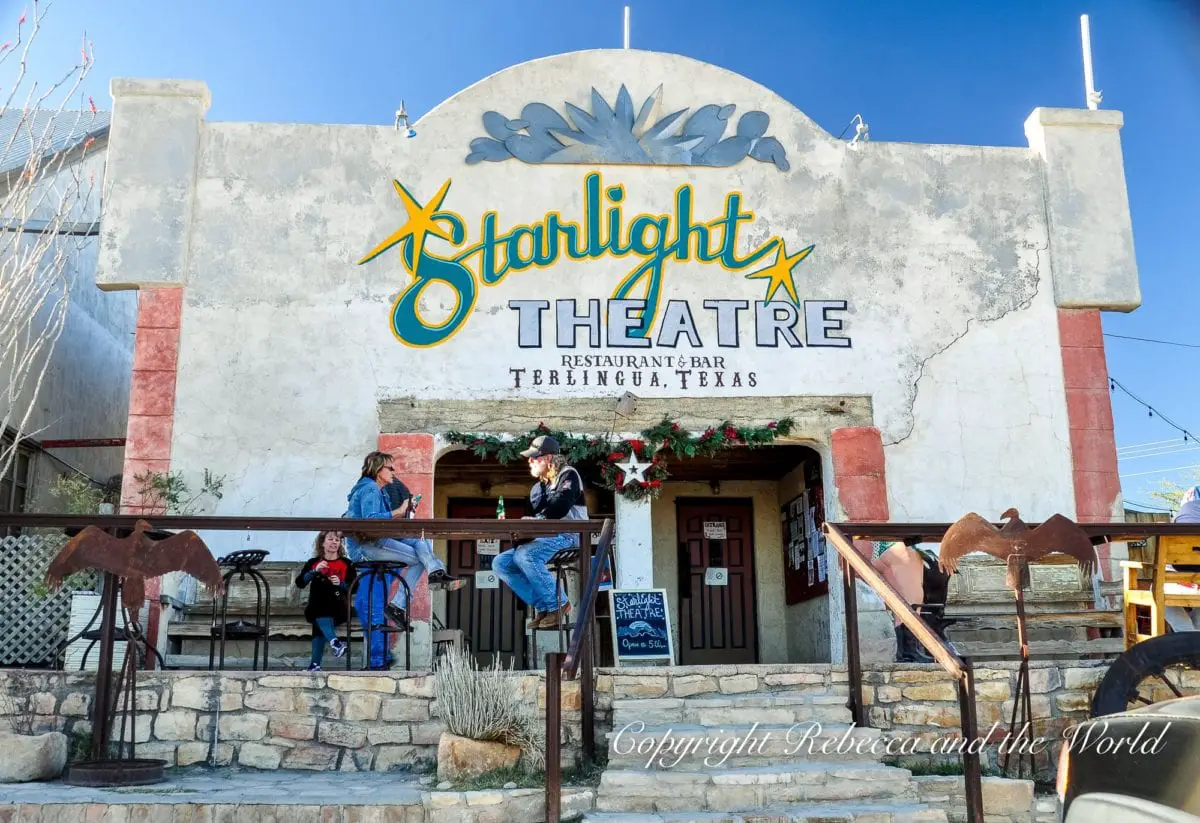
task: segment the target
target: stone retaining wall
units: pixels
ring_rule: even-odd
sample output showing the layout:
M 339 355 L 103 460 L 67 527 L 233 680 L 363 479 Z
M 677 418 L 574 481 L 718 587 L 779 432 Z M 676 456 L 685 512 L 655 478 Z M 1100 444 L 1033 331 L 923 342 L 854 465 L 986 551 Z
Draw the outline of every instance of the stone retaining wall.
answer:
M 1059 823 L 1057 800 L 1053 795 L 1035 797 L 1033 782 L 1029 780 L 1012 780 L 994 777 L 983 777 L 982 782 L 983 805 L 987 823 Z M 967 819 L 964 781 L 961 776 L 920 776 L 914 778 L 918 787 L 918 798 L 920 802 L 945 811 L 950 823 L 964 823 Z
M 863 667 L 863 698 L 870 726 L 884 730 L 896 741 L 892 750 L 903 754 L 897 765 L 962 759 L 958 753 L 934 755 L 934 740 L 949 744 L 959 733 L 961 724 L 956 682 L 937 664 L 871 664 Z M 780 664 L 696 667 L 603 669 L 598 680 L 597 710 L 611 708 L 611 699 L 709 696 L 785 690 L 818 694 L 847 689 L 848 678 L 846 666 Z M 1034 735 L 1045 739 L 1036 759 L 1041 778 L 1051 779 L 1065 729 L 1088 718 L 1092 695 L 1109 668 L 1109 661 L 1035 662 L 1030 663 L 1030 687 Z M 981 734 L 992 732 L 994 744 L 984 751 L 984 765 L 996 768 L 996 753 L 1010 722 L 1019 663 L 1013 662 L 980 663 L 975 670 L 977 720 Z M 1184 695 L 1200 694 L 1200 671 L 1185 670 L 1167 674 Z M 1175 697 L 1164 683 L 1144 683 L 1142 688 L 1155 702 Z M 907 740 L 910 748 L 900 749 Z
M 138 756 L 165 759 L 171 767 L 205 763 L 218 766 L 237 765 L 259 769 L 382 771 L 409 767 L 422 760 L 436 760 L 437 743 L 445 727 L 439 716 L 432 675 L 405 672 L 288 674 L 265 672 L 179 672 L 138 674 L 136 730 L 127 726 L 123 739 L 135 739 Z M 91 734 L 90 715 L 95 673 L 28 672 L 0 672 L 1 713 L 32 713 L 34 732 L 57 730 L 76 737 Z M 564 764 L 575 763 L 581 737 L 578 683 L 563 683 Z M 545 687 L 542 675 L 519 675 L 522 695 L 544 707 Z M 119 714 L 114 725 L 114 737 L 121 735 Z
M 933 740 L 958 732 L 961 723 L 955 682 L 937 665 L 881 664 L 864 668 L 863 699 L 868 711 L 869 725 L 886 730 L 899 738 L 920 738 L 927 752 Z M 1089 718 L 1091 698 L 1109 668 L 1109 661 L 1083 661 L 1064 663 L 1033 661 L 1030 665 L 1030 688 L 1034 735 L 1046 741 L 1036 757 L 1040 775 L 1048 780 L 1053 774 L 1065 730 Z M 980 735 L 985 735 L 996 725 L 993 738 L 997 745 L 1006 733 L 1011 719 L 1018 664 L 1005 662 L 981 663 L 975 670 L 976 708 Z M 1200 694 L 1200 671 L 1174 670 L 1167 675 L 1184 695 Z M 1176 697 L 1163 682 L 1144 683 L 1140 689 L 1155 702 Z M 995 768 L 996 747 L 992 747 L 985 758 Z
M 433 695 L 432 675 L 408 672 L 350 673 L 197 672 L 150 672 L 139 675 L 137 740 L 140 754 L 182 766 L 201 762 L 269 769 L 286 768 L 384 771 L 434 757 L 443 727 Z M 601 669 L 597 679 L 596 740 L 603 750 L 614 698 L 647 698 L 745 694 L 778 690 L 845 693 L 848 678 L 845 666 L 780 664 L 698 667 Z M 955 737 L 960 723 L 955 684 L 938 665 L 878 664 L 864 667 L 863 697 L 872 726 L 885 729 L 899 739 L 918 740 L 926 753 L 934 740 Z M 0 713 L 31 710 L 35 731 L 57 730 L 76 735 L 90 732 L 89 716 L 95 673 L 0 671 L 0 694 L 15 695 L 15 702 L 0 700 Z M 1107 670 L 1107 661 L 1031 664 L 1031 690 L 1036 733 L 1054 742 L 1069 725 L 1087 718 L 1092 693 Z M 976 669 L 977 711 L 981 734 L 997 722 L 1006 731 L 1018 667 L 1016 663 L 987 663 Z M 577 683 L 564 683 L 564 764 L 575 761 L 580 743 L 580 695 Z M 523 693 L 544 707 L 544 677 L 520 673 Z M 1200 671 L 1171 675 L 1185 694 L 1200 694 Z M 1039 760 L 1043 766 L 1055 763 L 1056 744 Z M 1174 696 L 1161 684 L 1152 699 L 1161 700 Z

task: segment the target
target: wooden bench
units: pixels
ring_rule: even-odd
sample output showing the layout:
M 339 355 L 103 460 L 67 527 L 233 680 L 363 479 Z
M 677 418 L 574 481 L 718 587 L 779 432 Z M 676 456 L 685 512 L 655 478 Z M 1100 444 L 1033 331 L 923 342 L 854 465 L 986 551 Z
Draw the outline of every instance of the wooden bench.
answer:
M 1122 561 L 1124 572 L 1124 624 L 1126 649 L 1140 641 L 1166 634 L 1165 608 L 1170 607 L 1200 608 L 1200 588 L 1189 594 L 1165 593 L 1165 583 L 1200 584 L 1200 571 L 1169 571 L 1166 566 L 1188 566 L 1200 568 L 1200 533 L 1193 536 L 1162 536 L 1148 541 L 1141 559 Z M 1142 625 L 1148 626 L 1148 632 L 1142 632 Z M 1144 609 L 1147 615 L 1139 614 Z
M 1031 636 L 1029 643 L 1031 658 L 1086 658 L 1115 656 L 1125 649 L 1121 633 L 1124 617 L 1119 609 L 1092 609 L 1077 611 L 1031 611 L 1027 609 L 1026 624 Z M 1019 647 L 1015 638 L 1016 617 L 1015 608 L 1003 613 L 994 611 L 982 612 L 949 608 L 946 617 L 959 621 L 948 629 L 948 633 L 960 655 L 974 658 L 1019 659 Z M 956 629 L 959 633 L 974 632 L 994 632 L 1005 635 L 1006 639 L 1000 642 L 955 639 Z M 1036 635 L 1056 630 L 1080 630 L 1074 633 L 1086 635 L 1080 639 L 1037 639 Z

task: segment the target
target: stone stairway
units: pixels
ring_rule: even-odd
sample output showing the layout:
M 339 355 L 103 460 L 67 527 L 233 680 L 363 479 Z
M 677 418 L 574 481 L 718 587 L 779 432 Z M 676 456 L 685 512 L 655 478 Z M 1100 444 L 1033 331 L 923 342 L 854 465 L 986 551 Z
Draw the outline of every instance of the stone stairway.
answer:
M 595 823 L 646 821 L 738 821 L 785 821 L 879 823 L 946 823 L 946 813 L 918 802 L 918 787 L 910 771 L 881 763 L 886 753 L 879 730 L 855 728 L 851 722 L 845 682 L 822 686 L 796 685 L 738 693 L 713 693 L 681 697 L 618 697 L 613 700 L 612 731 L 608 735 L 609 762 L 601 780 L 595 810 L 584 818 Z

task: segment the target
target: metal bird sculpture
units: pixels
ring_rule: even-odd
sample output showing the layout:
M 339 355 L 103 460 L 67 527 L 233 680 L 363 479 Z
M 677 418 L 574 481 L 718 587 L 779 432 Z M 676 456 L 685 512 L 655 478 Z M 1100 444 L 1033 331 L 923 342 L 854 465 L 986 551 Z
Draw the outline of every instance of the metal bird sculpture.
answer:
M 123 606 L 133 614 L 138 614 L 145 598 L 145 579 L 158 577 L 173 571 L 184 571 L 218 593 L 224 588 L 219 567 L 204 541 L 194 531 L 186 530 L 160 540 L 149 537 L 146 533 L 152 527 L 147 521 L 138 519 L 130 536 L 118 538 L 95 526 L 88 526 L 69 540 L 50 565 L 45 578 L 46 585 L 53 590 L 59 588 L 66 577 L 82 570 L 98 570 L 110 573 L 124 581 L 121 587 Z
M 1092 574 L 1097 565 L 1095 549 L 1087 535 L 1073 522 L 1060 514 L 1055 514 L 1032 530 L 1021 520 L 1017 509 L 1011 507 L 1000 516 L 1004 524 L 999 528 L 972 511 L 949 527 L 941 542 L 939 553 L 939 565 L 947 572 L 954 573 L 962 556 L 978 551 L 985 552 L 1007 562 L 1011 571 L 1014 564 L 1010 559 L 1015 556 L 1027 563 L 1038 560 L 1052 553 L 1063 553 L 1074 558 L 1086 574 Z
M 1073 521 L 1057 513 L 1032 529 L 1021 520 L 1017 509 L 1011 507 L 1000 516 L 1004 524 L 999 528 L 972 511 L 954 523 L 944 535 L 939 548 L 939 564 L 945 572 L 954 573 L 961 557 L 974 552 L 984 552 L 1006 562 L 1006 584 L 1014 592 L 1017 629 L 1021 660 L 1010 722 L 1010 734 L 1019 737 L 1033 724 L 1029 674 L 1030 651 L 1027 633 L 1023 593 L 1030 585 L 1029 563 L 1055 553 L 1069 555 L 1089 577 L 1098 567 L 1095 549 L 1089 537 Z M 1028 760 L 1031 779 L 1035 771 L 1035 751 L 1031 748 L 1018 754 L 1016 777 L 1021 777 L 1023 760 Z M 1011 750 L 1004 752 L 1003 771 L 1007 773 Z

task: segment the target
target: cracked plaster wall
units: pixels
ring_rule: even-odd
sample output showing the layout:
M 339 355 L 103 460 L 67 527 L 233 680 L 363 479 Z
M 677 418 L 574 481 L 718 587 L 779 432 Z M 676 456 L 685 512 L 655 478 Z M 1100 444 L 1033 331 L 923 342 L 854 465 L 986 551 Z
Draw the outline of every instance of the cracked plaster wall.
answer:
M 471 139 L 484 133 L 480 117 L 490 109 L 515 114 L 528 102 L 587 104 L 593 86 L 612 101 L 622 82 L 638 102 L 662 83 L 665 112 L 717 102 L 766 111 L 792 165 L 788 173 L 749 159 L 729 168 L 607 166 L 601 169 L 606 185 L 625 184 L 625 214 L 672 213 L 676 187 L 693 185 L 697 220 L 719 216 L 729 191 L 740 191 L 755 220 L 742 225 L 739 256 L 770 236 L 782 236 L 790 253 L 812 243 L 815 251 L 794 272 L 801 299 L 848 299 L 845 330 L 854 348 L 717 348 L 705 298 L 763 299 L 763 283 L 711 264 L 669 262 L 664 298 L 691 300 L 706 347 L 666 352 L 726 357 L 727 371 L 756 372 L 756 388 L 634 388 L 643 397 L 778 395 L 868 396 L 885 445 L 892 518 L 948 520 L 971 508 L 994 514 L 1016 503 L 1032 518 L 1055 511 L 1073 514 L 1071 461 L 1051 270 L 1042 157 L 1027 148 L 839 142 L 774 92 L 720 68 L 675 55 L 607 49 L 561 55 L 505 69 L 449 99 L 417 122 L 418 137 L 409 140 L 390 127 L 207 122 L 207 88 L 176 81 L 114 81 L 114 156 L 100 273 L 110 289 L 175 279 L 186 283 L 171 467 L 195 475 L 206 467 L 229 476 L 220 514 L 340 515 L 364 454 L 380 433 L 379 404 L 397 398 L 427 401 L 615 397 L 623 388 L 513 385 L 508 367 L 557 368 L 562 350 L 518 349 L 512 299 L 605 298 L 635 262 L 627 260 L 558 261 L 552 269 L 511 273 L 499 286 L 483 287 L 467 325 L 446 344 L 423 350 L 404 347 L 390 333 L 390 305 L 408 280 L 394 248 L 366 266 L 355 262 L 405 220 L 390 180 L 397 178 L 424 203 L 449 177 L 453 182 L 443 207 L 460 214 L 474 243 L 484 211 L 497 210 L 501 231 L 554 212 L 580 220 L 585 166 L 463 162 Z M 183 191 L 187 204 L 168 210 L 168 221 L 151 217 L 164 189 Z M 428 291 L 431 317 L 452 307 L 448 291 Z M 115 176 L 136 166 L 138 152 L 156 152 L 148 173 Z M 303 557 L 311 547 L 293 538 L 278 554 Z M 175 258 L 183 261 L 177 273 L 163 272 Z

